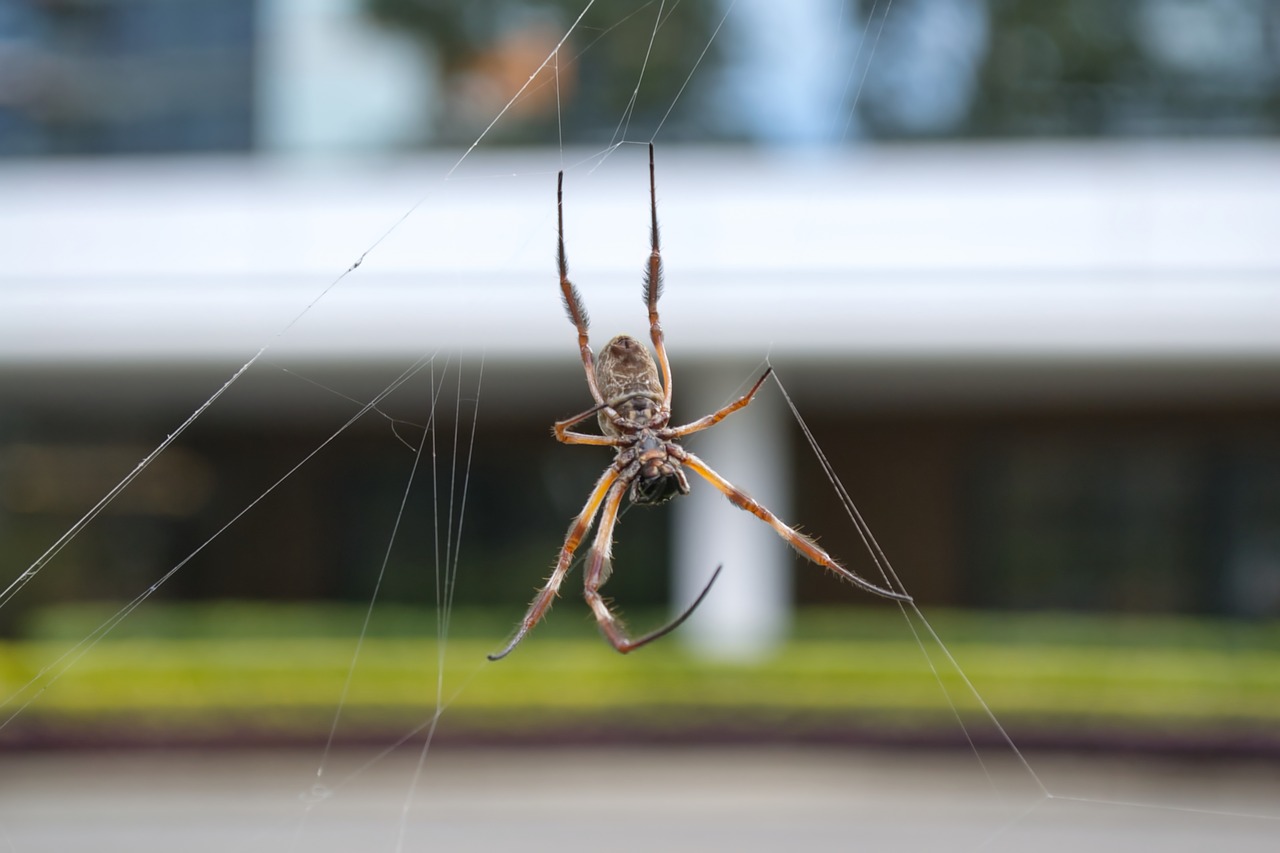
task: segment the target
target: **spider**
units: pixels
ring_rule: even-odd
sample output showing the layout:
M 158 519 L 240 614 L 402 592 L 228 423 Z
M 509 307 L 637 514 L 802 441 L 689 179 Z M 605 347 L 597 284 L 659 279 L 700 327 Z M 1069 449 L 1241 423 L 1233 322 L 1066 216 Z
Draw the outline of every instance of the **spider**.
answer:
M 662 637 L 679 627 L 706 597 L 723 567 L 718 567 L 693 603 L 669 623 L 634 640 L 630 636 L 599 590 L 610 576 L 613 533 L 624 496 L 636 505 L 657 505 L 690 491 L 685 468 L 705 479 L 732 503 L 767 523 L 802 556 L 862 589 L 886 598 L 910 603 L 910 596 L 877 586 L 842 566 L 813 540 L 787 524 L 677 443 L 679 439 L 706 429 L 749 404 L 772 371 L 770 366 L 743 396 L 715 412 L 681 426 L 671 426 L 672 376 L 658 311 L 662 282 L 653 144 L 649 144 L 651 251 L 643 281 L 643 298 L 648 310 L 650 336 L 657 362 L 641 342 L 624 334 L 610 339 L 596 360 L 588 340 L 588 318 L 580 293 L 568 276 L 563 219 L 563 170 L 557 180 L 558 246 L 557 256 L 562 298 L 568 317 L 576 329 L 588 387 L 595 404 L 584 412 L 553 424 L 554 437 L 564 444 L 614 447 L 616 457 L 597 482 L 581 512 L 571 524 L 550 577 L 537 594 L 507 647 L 487 657 L 495 661 L 508 655 L 546 614 L 571 566 L 574 555 L 598 514 L 601 518 L 586 562 L 584 595 L 605 637 L 619 653 L 627 653 Z M 577 432 L 570 428 L 596 415 L 601 434 Z

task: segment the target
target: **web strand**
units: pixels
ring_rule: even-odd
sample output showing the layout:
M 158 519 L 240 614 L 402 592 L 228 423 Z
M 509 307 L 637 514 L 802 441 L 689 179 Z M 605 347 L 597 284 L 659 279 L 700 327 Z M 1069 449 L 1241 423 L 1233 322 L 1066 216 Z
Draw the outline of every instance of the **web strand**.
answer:
M 877 22 L 876 15 L 881 0 L 875 0 L 865 22 L 853 57 L 850 63 L 850 70 L 845 82 L 841 101 L 847 100 L 854 76 L 858 76 L 858 84 L 847 110 L 847 115 L 838 140 L 843 143 L 847 141 L 876 52 L 894 0 L 886 0 L 885 7 Z M 868 35 L 874 23 L 877 27 L 865 62 L 859 62 L 866 46 Z M 861 75 L 857 74 L 861 64 Z
M 439 391 L 433 380 L 428 420 L 414 449 L 413 460 L 401 497 L 399 505 L 378 570 L 343 683 L 317 771 L 317 777 L 323 776 L 344 712 L 366 639 L 368 635 L 393 551 L 422 459 L 424 447 L 429 437 L 434 437 Z M 431 365 L 434 375 L 434 360 Z
M 439 432 L 438 409 L 452 362 L 446 360 L 438 383 L 435 356 L 423 356 L 281 477 L 239 511 L 203 543 L 58 658 L 47 664 L 28 682 L 0 705 L 0 712 L 11 711 L 0 722 L 1 731 L 178 572 L 347 429 L 371 411 L 386 416 L 378 405 L 428 365 L 431 369 L 431 414 L 412 448 L 414 456 L 317 769 L 317 776 L 325 775 L 397 537 L 401 532 L 411 491 L 429 461 L 434 532 L 433 553 L 437 634 L 435 705 L 429 717 L 333 786 L 337 791 L 366 769 L 421 736 L 417 767 L 405 797 L 395 849 L 406 847 L 409 813 L 441 719 L 483 664 L 450 693 L 444 675 L 457 583 L 462 569 L 461 540 L 475 449 L 484 361 L 475 380 L 475 401 L 467 433 L 461 421 L 464 401 L 461 365 L 456 368 L 455 420 L 450 441 Z M 900 605 L 909 629 L 984 775 L 994 789 L 996 785 L 943 670 L 953 671 L 1038 789 L 1039 797 L 986 841 L 987 848 L 1009 827 L 1042 809 L 1046 802 L 1065 802 L 1124 809 L 1147 809 L 1230 818 L 1280 821 L 1277 817 L 1230 810 L 1202 809 L 1130 801 L 1064 796 L 1050 790 L 919 607 Z M 161 455 L 201 417 L 292 328 L 365 261 L 431 197 L 425 194 L 397 219 L 268 342 L 6 588 L 0 592 L 0 609 L 7 605 Z M 566 156 L 560 73 L 561 52 L 597 3 L 588 0 L 545 59 L 450 167 L 441 180 L 448 182 L 520 99 L 526 96 L 550 63 L 555 92 L 557 137 L 562 167 Z M 867 551 L 888 586 L 905 592 L 906 588 L 803 419 L 775 369 L 774 380 Z M 625 21 L 658 3 L 639 75 L 607 148 L 579 162 L 605 158 L 628 140 L 639 96 L 660 31 L 678 3 L 651 0 L 600 31 L 575 60 Z M 876 0 L 866 21 L 844 88 L 845 99 L 853 92 L 841 139 L 849 135 L 892 4 Z M 738 3 L 730 0 L 699 56 L 668 104 L 649 140 L 658 139 Z M 436 454 L 441 451 L 451 454 L 447 470 Z
M 738 0 L 731 0 L 699 55 L 697 59 L 672 99 L 666 111 L 663 115 L 648 142 L 655 142 L 659 134 L 696 73 L 701 66 L 707 54 L 719 35 L 724 25 L 736 6 Z
M 665 0 L 661 0 L 658 5 L 653 27 L 650 32 L 649 39 L 638 77 L 629 99 L 611 139 L 610 148 L 616 147 L 619 141 L 626 139 L 632 117 L 634 113 L 640 90 L 660 27 L 662 23 L 665 6 Z
M 943 691 L 972 751 L 982 765 L 984 774 L 991 779 L 975 743 L 923 640 L 917 632 L 911 617 L 917 618 L 984 714 L 1044 796 L 1049 796 L 1049 791 L 1001 722 L 915 602 L 908 604 L 899 602 L 898 605 L 939 686 Z M 896 572 L 803 418 L 775 368 L 771 376 L 783 396 L 792 415 L 838 497 L 841 504 L 885 582 L 890 588 L 905 593 L 906 588 Z
M 0 730 L 4 729 L 36 699 L 55 683 L 104 638 L 202 551 L 215 541 L 351 426 L 417 373 L 424 365 L 430 362 L 432 356 L 423 356 L 371 401 L 362 408 L 250 502 L 187 556 L 175 564 L 145 590 L 117 611 L 80 641 L 42 668 L 32 678 L 0 704 L 1 713 L 22 696 L 28 696 L 9 715 L 0 720 Z

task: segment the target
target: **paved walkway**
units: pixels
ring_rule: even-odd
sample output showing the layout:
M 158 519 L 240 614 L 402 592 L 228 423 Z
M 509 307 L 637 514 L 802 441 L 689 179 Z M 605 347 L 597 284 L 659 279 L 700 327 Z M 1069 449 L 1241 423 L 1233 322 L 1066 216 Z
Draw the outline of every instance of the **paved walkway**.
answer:
M 1280 766 L 1193 764 L 1145 759 L 1031 758 L 1034 778 L 1011 755 L 986 755 L 985 768 L 970 754 L 924 754 L 840 750 L 639 748 L 584 750 L 435 750 L 414 785 L 417 752 L 408 748 L 367 765 L 374 753 L 335 753 L 318 780 L 319 752 L 247 752 L 35 753 L 0 756 L 0 851 L 18 853 L 218 851 L 549 851 L 876 851 L 969 850 L 998 851 L 1272 851 L 1280 848 Z

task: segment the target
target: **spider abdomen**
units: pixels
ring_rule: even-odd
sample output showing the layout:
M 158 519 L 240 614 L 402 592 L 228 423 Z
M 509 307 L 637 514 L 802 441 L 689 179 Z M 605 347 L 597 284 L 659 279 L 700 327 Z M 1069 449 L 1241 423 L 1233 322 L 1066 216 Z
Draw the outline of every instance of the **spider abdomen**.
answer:
M 656 364 L 647 347 L 635 338 L 627 335 L 618 335 L 605 344 L 595 360 L 595 374 L 598 386 L 604 400 L 612 405 L 624 398 L 640 394 L 662 399 L 663 391 Z

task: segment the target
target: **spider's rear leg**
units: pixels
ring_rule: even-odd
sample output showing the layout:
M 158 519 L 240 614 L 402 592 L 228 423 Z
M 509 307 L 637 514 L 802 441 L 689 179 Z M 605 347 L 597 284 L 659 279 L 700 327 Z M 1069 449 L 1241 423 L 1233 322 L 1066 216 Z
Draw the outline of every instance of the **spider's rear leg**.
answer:
M 624 486 L 618 482 L 619 472 L 611 465 L 597 483 L 584 507 L 569 529 L 553 573 L 534 598 L 514 636 L 501 651 L 488 655 L 489 660 L 496 661 L 508 655 L 543 617 L 558 594 L 558 590 L 572 563 L 574 555 L 582 539 L 586 534 L 606 495 Z
M 584 582 L 584 597 L 591 608 L 603 633 L 616 650 L 624 654 L 660 638 L 679 627 L 701 603 L 718 577 L 722 567 L 718 567 L 694 602 L 669 623 L 636 639 L 630 639 L 623 623 L 600 594 L 600 589 L 612 573 L 611 556 L 613 533 L 621 501 L 627 489 L 625 479 L 615 484 L 605 502 L 597 532 L 588 556 Z
M 843 579 L 866 591 L 885 598 L 909 603 L 914 600 L 906 593 L 881 587 L 852 572 L 838 562 L 812 539 L 786 524 L 768 509 L 717 473 L 699 458 L 685 451 L 682 463 L 704 478 L 736 506 L 749 512 L 767 523 L 798 552 L 808 560 L 833 572 Z

